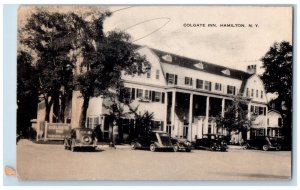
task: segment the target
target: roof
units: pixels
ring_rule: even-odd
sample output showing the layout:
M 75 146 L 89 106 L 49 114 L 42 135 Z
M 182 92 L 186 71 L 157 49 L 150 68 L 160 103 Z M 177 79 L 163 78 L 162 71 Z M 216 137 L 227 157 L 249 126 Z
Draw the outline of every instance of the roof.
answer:
M 248 73 L 243 71 L 230 68 L 219 65 L 214 64 L 203 61 L 190 58 L 166 52 L 152 48 L 150 48 L 157 56 L 162 64 L 166 63 L 195 70 L 203 71 L 209 73 L 227 77 L 236 79 L 243 80 L 243 81 L 247 79 L 252 75 Z M 171 56 L 171 60 L 167 60 L 163 58 L 167 55 Z M 230 75 L 226 75 L 226 70 L 230 70 Z M 203 66 L 203 70 L 202 68 L 198 66 L 198 64 L 202 64 Z

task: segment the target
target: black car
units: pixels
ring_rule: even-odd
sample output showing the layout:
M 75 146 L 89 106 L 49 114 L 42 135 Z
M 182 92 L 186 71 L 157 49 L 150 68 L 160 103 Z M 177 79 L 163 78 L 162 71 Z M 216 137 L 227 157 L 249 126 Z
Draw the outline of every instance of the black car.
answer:
M 246 141 L 245 148 L 248 149 L 260 149 L 265 151 L 272 150 L 281 150 L 281 146 L 277 140 L 277 139 L 273 137 L 264 136 L 261 136 L 257 137 L 253 138 L 255 139 L 248 140 Z
M 225 139 L 221 137 L 223 137 L 224 136 L 220 136 L 215 134 L 206 134 L 204 135 L 203 135 L 202 139 L 197 139 L 194 145 L 196 149 L 205 149 L 213 151 L 226 151 L 227 149 L 227 144 Z
M 75 129 L 71 129 L 70 133 L 68 134 L 64 140 L 64 147 L 65 149 L 69 149 L 73 152 L 78 148 L 88 148 L 92 150 L 95 150 L 97 146 L 97 138 L 96 140 L 95 134 L 92 129 L 86 128 L 73 128 Z
M 171 141 L 173 145 L 173 148 L 175 152 L 179 151 L 183 151 L 190 152 L 192 147 L 191 146 L 191 142 L 186 139 L 182 138 L 179 138 L 171 137 Z
M 169 135 L 165 132 L 161 131 L 153 131 L 139 136 L 138 138 L 134 139 L 131 143 L 131 147 L 133 150 L 136 149 L 149 149 L 153 152 L 159 149 L 173 150 L 173 146 Z

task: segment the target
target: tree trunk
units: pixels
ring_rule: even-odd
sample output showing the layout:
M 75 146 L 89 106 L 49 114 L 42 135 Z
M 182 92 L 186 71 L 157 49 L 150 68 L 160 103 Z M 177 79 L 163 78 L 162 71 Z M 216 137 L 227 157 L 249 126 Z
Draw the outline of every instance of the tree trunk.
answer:
M 64 123 L 65 121 L 65 115 L 66 101 L 66 96 L 64 93 L 61 97 L 60 113 L 59 118 L 60 118 L 60 122 Z
M 45 121 L 49 122 L 50 120 L 49 115 L 50 117 L 50 112 L 53 102 L 53 98 L 50 99 L 50 101 L 48 101 L 48 95 L 45 99 L 45 104 L 46 110 L 45 117 Z
M 55 121 L 53 122 L 58 123 L 60 122 L 60 109 L 59 94 L 57 93 L 56 92 L 53 96 L 53 114 L 55 118 Z
M 84 99 L 81 112 L 80 119 L 80 126 L 81 128 L 85 128 L 86 121 L 86 117 L 89 101 L 90 97 L 88 96 L 89 97 L 84 97 Z

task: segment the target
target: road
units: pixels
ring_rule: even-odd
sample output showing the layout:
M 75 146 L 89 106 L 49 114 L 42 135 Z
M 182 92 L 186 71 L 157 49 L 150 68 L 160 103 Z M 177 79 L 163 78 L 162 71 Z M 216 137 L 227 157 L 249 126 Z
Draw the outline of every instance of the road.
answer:
M 195 180 L 267 180 L 271 179 L 280 180 L 286 180 L 291 178 L 291 151 L 271 151 L 265 152 L 258 150 L 248 150 L 230 149 L 226 152 L 214 152 L 203 150 L 194 150 L 190 153 L 182 152 L 152 152 L 145 150 L 131 150 L 126 146 L 115 149 L 111 149 L 107 147 L 102 147 L 95 152 L 72 152 L 68 150 L 64 150 L 63 145 L 37 144 L 23 138 L 17 145 L 17 169 L 19 178 L 23 179 L 38 180 L 48 179 L 53 180 L 89 180 L 93 179 L 98 180 Z

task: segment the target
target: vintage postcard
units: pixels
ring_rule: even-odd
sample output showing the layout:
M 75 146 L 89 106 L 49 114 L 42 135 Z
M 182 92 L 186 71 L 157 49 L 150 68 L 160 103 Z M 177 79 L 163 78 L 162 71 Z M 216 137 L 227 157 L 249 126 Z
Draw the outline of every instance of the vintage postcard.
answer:
M 293 6 L 148 6 L 94 6 L 20 6 L 18 10 L 17 89 L 17 177 L 22 180 L 238 180 L 279 180 L 286 181 L 292 179 L 292 114 Z

